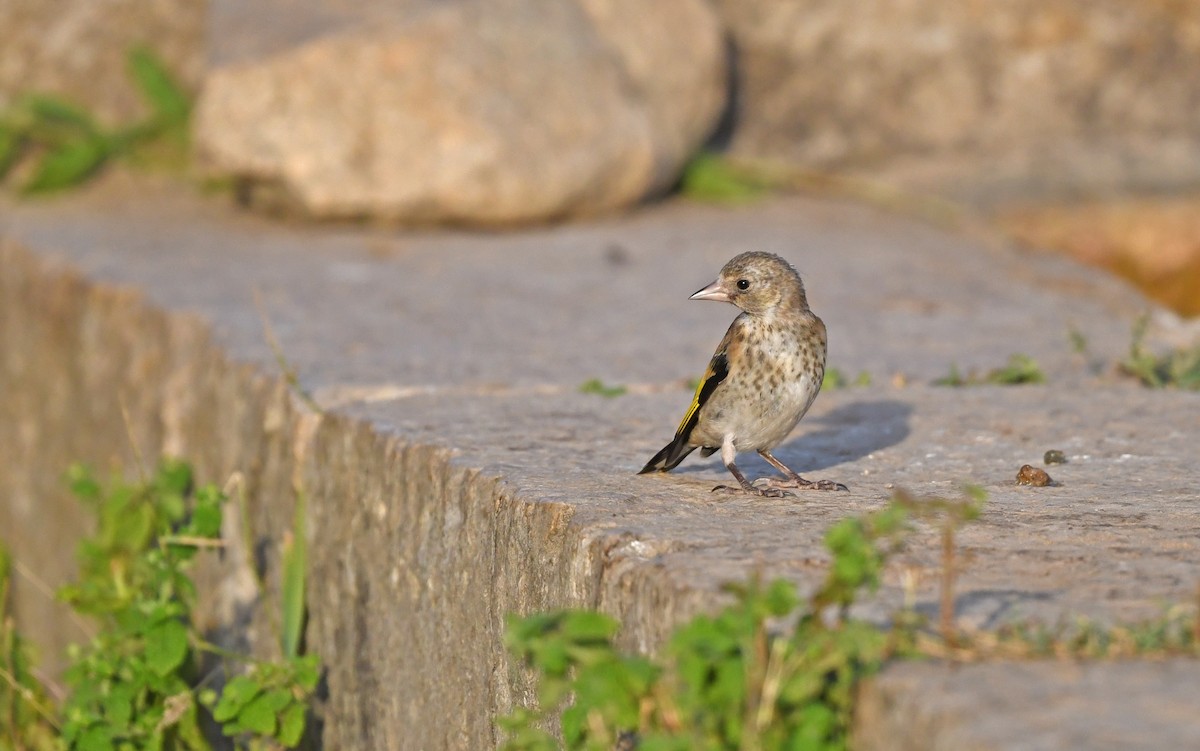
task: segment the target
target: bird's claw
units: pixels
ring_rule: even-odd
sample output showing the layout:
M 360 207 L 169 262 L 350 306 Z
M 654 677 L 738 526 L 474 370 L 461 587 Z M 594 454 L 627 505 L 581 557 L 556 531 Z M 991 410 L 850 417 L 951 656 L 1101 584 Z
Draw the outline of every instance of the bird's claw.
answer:
M 848 486 L 829 480 L 812 481 L 798 477 L 796 478 L 764 478 L 757 481 L 765 487 L 772 488 L 791 488 L 805 490 L 838 491 L 849 492 Z
M 769 487 L 744 487 L 736 486 L 718 485 L 713 488 L 711 492 L 727 494 L 735 494 L 746 493 L 763 497 L 774 498 L 781 498 L 794 495 L 779 488 Z

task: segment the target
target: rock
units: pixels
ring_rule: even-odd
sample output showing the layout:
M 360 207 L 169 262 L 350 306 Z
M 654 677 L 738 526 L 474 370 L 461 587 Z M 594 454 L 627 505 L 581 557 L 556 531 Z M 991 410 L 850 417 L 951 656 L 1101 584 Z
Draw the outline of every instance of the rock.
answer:
M 1019 470 L 1016 477 L 1016 483 L 1020 485 L 1036 487 L 1044 487 L 1052 485 L 1053 481 L 1045 471 L 1028 464 L 1024 464 Z
M 1016 206 L 1008 207 L 997 215 L 998 223 L 1020 241 L 1032 247 L 1059 250 L 1087 263 L 1106 268 L 1133 281 L 1151 297 L 1185 316 L 1200 316 L 1200 199 L 1195 194 L 1181 197 L 1164 197 Z M 1189 346 L 1185 340 L 1174 346 Z
M 702 0 L 673 0 L 648 6 L 631 0 L 503 0 L 419 8 L 404 21 L 322 37 L 271 57 L 217 69 L 206 83 L 197 110 L 195 134 L 201 159 L 211 171 L 277 190 L 287 205 L 320 218 L 377 217 L 411 223 L 509 224 L 596 213 L 631 204 L 672 184 L 689 156 L 712 131 L 725 102 L 725 52 L 717 19 Z M 250 190 L 250 201 L 261 201 L 270 192 Z
M 1200 97 L 1200 77 L 1179 74 L 1200 64 L 1200 5 L 1185 3 L 1132 3 L 1119 0 L 1018 0 L 1001 4 L 956 3 L 943 0 L 868 0 L 850 5 L 836 0 L 718 0 L 716 4 L 738 51 L 737 125 L 730 144 L 735 154 L 797 161 L 810 167 L 844 171 L 987 204 L 1015 198 L 1186 186 L 1200 180 L 1200 127 L 1194 104 Z
M 144 113 L 142 100 L 130 82 L 127 59 L 130 49 L 145 45 L 153 49 L 187 88 L 198 88 L 204 67 L 204 42 L 207 2 L 192 0 L 57 0 L 6 0 L 0 3 L 0 111 L 7 107 L 18 95 L 33 91 L 53 93 L 87 106 L 105 120 L 116 121 L 132 119 Z
M 1066 464 L 1068 460 L 1064 452 L 1056 449 L 1046 450 L 1043 458 L 1044 464 L 1048 465 L 1057 464 Z

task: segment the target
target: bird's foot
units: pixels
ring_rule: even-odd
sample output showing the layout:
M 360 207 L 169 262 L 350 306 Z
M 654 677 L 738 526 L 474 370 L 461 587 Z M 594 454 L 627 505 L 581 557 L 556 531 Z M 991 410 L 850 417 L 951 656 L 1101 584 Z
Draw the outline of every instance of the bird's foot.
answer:
M 763 497 L 774 498 L 781 498 L 794 495 L 779 488 L 771 487 L 757 487 L 750 485 L 744 487 L 738 486 L 718 485 L 713 488 L 711 492 L 727 494 L 740 494 L 744 493 Z
M 780 478 L 766 478 L 756 481 L 765 488 L 780 489 L 788 488 L 792 489 L 830 491 L 849 491 L 846 485 L 828 480 L 813 481 L 807 480 L 798 475 L 794 477 Z

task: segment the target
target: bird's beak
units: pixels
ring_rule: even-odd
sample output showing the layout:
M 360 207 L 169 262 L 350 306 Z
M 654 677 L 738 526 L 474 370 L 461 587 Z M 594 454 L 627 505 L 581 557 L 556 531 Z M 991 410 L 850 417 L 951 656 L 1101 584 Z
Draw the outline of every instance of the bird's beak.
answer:
M 721 302 L 731 302 L 730 296 L 719 279 L 690 296 L 689 300 L 709 300 Z

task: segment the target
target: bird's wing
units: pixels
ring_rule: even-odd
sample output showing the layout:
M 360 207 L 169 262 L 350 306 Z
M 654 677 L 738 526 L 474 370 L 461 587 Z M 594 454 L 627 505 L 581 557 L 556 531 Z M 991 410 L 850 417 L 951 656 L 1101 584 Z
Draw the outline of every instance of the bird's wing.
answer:
M 731 326 L 713 356 L 703 377 L 697 387 L 691 404 L 677 428 L 676 435 L 686 441 L 699 420 L 699 414 L 701 409 L 707 402 L 717 387 L 727 377 L 729 369 L 728 352 L 734 328 Z
M 700 418 L 700 411 L 729 372 L 729 349 L 731 342 L 735 342 L 734 331 L 737 325 L 736 320 L 718 347 L 710 362 L 705 374 L 698 386 L 692 401 L 671 442 L 656 454 L 638 474 L 670 471 L 697 447 L 688 444 L 689 438 Z M 706 455 L 713 453 L 706 450 Z

